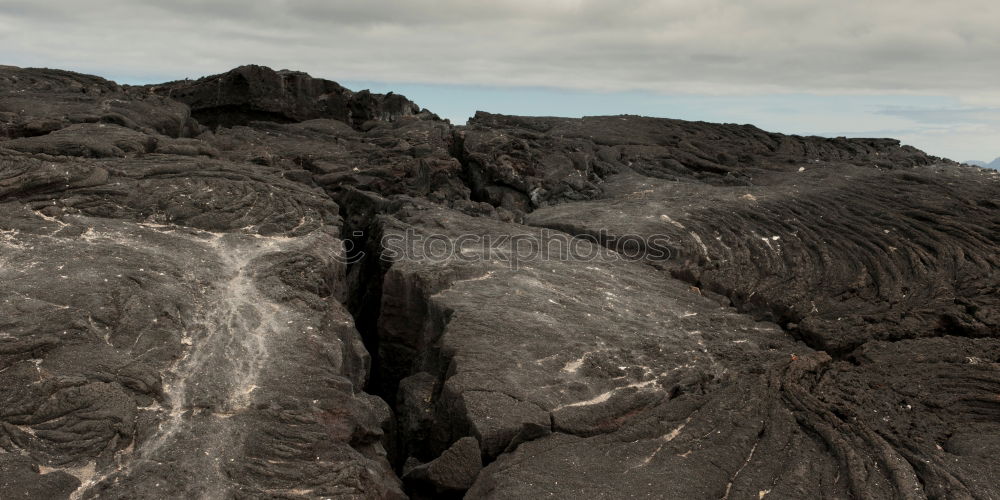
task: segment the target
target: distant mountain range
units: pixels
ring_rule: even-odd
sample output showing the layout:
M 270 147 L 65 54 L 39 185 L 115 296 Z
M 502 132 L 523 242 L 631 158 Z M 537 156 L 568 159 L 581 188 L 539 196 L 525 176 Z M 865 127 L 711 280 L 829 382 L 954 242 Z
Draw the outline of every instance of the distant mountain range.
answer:
M 1000 156 L 991 162 L 976 161 L 974 160 L 970 161 L 966 161 L 965 163 L 982 167 L 996 169 L 1000 170 Z

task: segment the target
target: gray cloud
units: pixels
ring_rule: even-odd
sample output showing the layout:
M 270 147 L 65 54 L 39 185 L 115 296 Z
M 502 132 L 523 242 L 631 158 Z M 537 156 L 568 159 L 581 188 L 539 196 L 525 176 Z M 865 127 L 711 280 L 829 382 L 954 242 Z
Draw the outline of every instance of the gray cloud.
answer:
M 991 63 L 1000 56 L 999 3 L 991 0 L 884 0 L 879 2 L 778 0 L 624 1 L 573 0 L 472 2 L 465 0 L 364 1 L 322 0 L 203 1 L 117 0 L 5 0 L 0 8 L 0 56 L 18 65 L 32 62 L 128 75 L 194 76 L 249 62 L 300 69 L 335 79 L 548 86 L 602 90 L 613 89 L 712 92 L 898 92 L 967 94 L 990 100 L 996 97 L 1000 66 Z

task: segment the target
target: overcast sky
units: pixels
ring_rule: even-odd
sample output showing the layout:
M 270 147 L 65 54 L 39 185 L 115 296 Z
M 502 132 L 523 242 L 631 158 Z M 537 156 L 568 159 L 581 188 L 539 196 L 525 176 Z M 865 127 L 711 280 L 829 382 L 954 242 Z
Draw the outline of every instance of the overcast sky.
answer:
M 739 0 L 495 0 L 484 2 L 465 0 L 173 0 L 0 0 L 0 64 L 55 67 L 97 74 L 125 83 L 147 83 L 217 73 L 248 62 L 298 70 L 346 84 L 400 92 L 460 124 L 477 109 L 497 112 L 572 116 L 623 113 L 754 124 L 775 131 L 806 134 L 897 137 L 929 152 L 959 160 L 989 160 L 1000 155 L 1000 1 L 992 0 Z

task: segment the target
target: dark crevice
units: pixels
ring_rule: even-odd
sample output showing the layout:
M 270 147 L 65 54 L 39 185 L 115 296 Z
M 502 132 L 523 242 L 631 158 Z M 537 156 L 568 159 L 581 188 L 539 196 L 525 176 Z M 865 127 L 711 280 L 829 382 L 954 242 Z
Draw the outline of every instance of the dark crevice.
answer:
M 392 263 L 383 257 L 382 239 L 383 232 L 379 215 L 389 211 L 380 197 L 348 188 L 336 194 L 344 224 L 342 236 L 347 250 L 347 308 L 354 318 L 356 327 L 371 358 L 371 370 L 364 391 L 385 400 L 393 412 L 393 421 L 388 433 L 386 447 L 390 463 L 400 478 L 412 467 L 435 459 L 457 440 L 471 433 L 451 412 L 450 405 L 442 402 L 442 390 L 448 364 L 433 347 L 450 318 L 449 311 L 436 311 L 426 298 L 431 294 L 417 282 L 387 279 Z M 464 492 L 440 492 L 424 481 L 404 479 L 404 491 L 412 498 L 460 498 Z M 382 319 L 383 301 L 394 302 L 393 314 Z M 401 382 L 412 377 L 405 390 L 401 390 Z M 397 303 L 403 297 L 410 302 Z
M 465 153 L 465 142 L 463 134 L 458 130 L 453 127 L 451 137 L 449 144 L 449 154 L 458 161 L 462 168 L 459 178 L 470 191 L 470 200 L 478 202 L 489 202 L 488 197 L 485 192 L 484 188 L 485 184 L 481 168 L 475 162 L 471 161 Z
M 380 250 L 377 245 L 378 239 L 374 235 L 377 231 L 375 217 L 370 207 L 360 208 L 357 200 L 347 199 L 341 196 L 338 202 L 343 221 L 342 232 L 346 253 L 346 266 L 347 288 L 346 307 L 353 317 L 356 327 L 371 358 L 370 374 L 364 390 L 385 400 L 392 406 L 395 402 L 395 394 L 386 391 L 381 375 L 383 373 L 378 331 L 378 320 L 381 310 L 382 286 L 384 275 L 389 266 L 380 257 Z
M 365 391 L 386 401 L 393 411 L 393 420 L 386 445 L 391 465 L 404 482 L 404 491 L 413 498 L 460 498 L 463 492 L 440 491 L 423 480 L 415 480 L 405 474 L 414 467 L 434 460 L 463 437 L 474 435 L 473 429 L 462 408 L 461 395 L 444 390 L 451 359 L 439 350 L 437 343 L 451 319 L 452 311 L 443 309 L 428 298 L 439 290 L 434 285 L 422 282 L 418 276 L 393 271 L 391 262 L 383 257 L 383 221 L 379 215 L 392 211 L 385 200 L 376 195 L 348 188 L 335 194 L 343 221 L 342 237 L 348 250 L 347 278 L 348 294 L 345 301 L 371 359 L 371 371 Z M 545 437 L 551 433 L 551 428 L 521 430 L 499 454 L 512 452 L 518 445 Z M 484 451 L 481 457 L 483 467 L 499 458 Z M 382 304 L 392 304 L 391 311 L 383 311 Z

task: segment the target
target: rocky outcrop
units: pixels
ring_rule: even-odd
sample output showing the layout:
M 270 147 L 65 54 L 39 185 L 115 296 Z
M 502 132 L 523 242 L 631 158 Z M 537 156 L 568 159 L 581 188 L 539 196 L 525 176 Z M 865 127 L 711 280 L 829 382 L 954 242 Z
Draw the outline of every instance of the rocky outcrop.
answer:
M 223 159 L 203 140 L 180 141 L 152 130 L 106 123 L 70 124 L 49 134 L 0 142 L 0 276 L 4 285 L 0 302 L 0 438 L 5 496 L 103 498 L 331 496 L 404 497 L 383 446 L 392 415 L 385 402 L 363 392 L 370 360 L 345 306 L 345 274 L 338 205 L 317 188 L 286 179 L 279 168 Z M 66 89 L 50 89 L 56 102 Z M 34 80 L 17 71 L 18 82 Z
M 402 96 L 390 93 L 386 95 L 374 94 L 368 91 L 353 92 L 332 81 L 313 78 L 306 73 L 285 70 L 275 71 L 266 67 L 250 65 L 234 69 L 224 74 L 211 76 L 194 81 L 178 81 L 135 89 L 170 98 L 189 106 L 193 115 L 201 124 L 209 127 L 245 125 L 252 121 L 263 121 L 289 123 L 321 118 L 334 119 L 359 127 L 370 121 L 392 121 L 402 117 L 418 115 L 422 111 L 417 105 Z M 430 112 L 424 112 L 424 116 L 431 117 Z
M 830 139 L 772 134 L 753 127 L 624 116 L 573 119 L 516 117 L 480 113 L 465 127 L 452 126 L 400 96 L 356 92 L 304 74 L 246 65 L 221 75 L 144 87 L 123 87 L 99 78 L 54 70 L 0 69 L 0 497 L 55 498 L 620 498 L 991 498 L 1000 494 L 994 458 L 1000 444 L 1000 274 L 1000 175 L 929 156 L 889 139 Z
M 496 205 L 524 212 L 553 203 L 600 198 L 603 178 L 616 173 L 634 172 L 650 178 L 723 186 L 749 186 L 774 178 L 781 179 L 784 172 L 794 171 L 801 165 L 825 162 L 883 168 L 896 168 L 933 164 L 942 161 L 891 139 L 830 139 L 769 133 L 749 125 L 716 124 L 631 116 L 586 117 L 581 119 L 514 117 L 479 112 L 458 135 L 461 139 L 461 153 L 475 198 Z
M 196 124 L 191 120 L 190 109 L 182 103 L 153 95 L 129 95 L 122 86 L 98 77 L 57 70 L 41 69 L 24 69 L 8 66 L 0 66 L 0 138 L 5 139 L 46 135 L 74 124 L 113 124 L 135 130 L 174 137 L 188 136 L 196 132 Z

